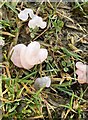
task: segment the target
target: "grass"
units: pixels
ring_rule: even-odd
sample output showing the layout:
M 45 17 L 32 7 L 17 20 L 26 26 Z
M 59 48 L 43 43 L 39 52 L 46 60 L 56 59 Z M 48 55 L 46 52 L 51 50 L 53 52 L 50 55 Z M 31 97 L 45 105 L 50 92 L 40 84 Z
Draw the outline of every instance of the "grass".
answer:
M 0 105 L 0 109 L 2 110 L 2 115 L 0 114 L 3 120 L 13 120 L 11 119 L 18 120 L 36 120 L 34 119 L 41 120 L 65 120 L 63 119 L 70 120 L 86 120 L 88 117 L 88 88 L 87 84 L 82 84 L 82 85 L 77 82 L 77 77 L 75 73 L 76 69 L 75 64 L 77 61 L 81 61 L 87 63 L 88 59 L 87 50 L 87 46 L 85 40 L 87 43 L 88 31 L 88 26 L 87 28 L 88 20 L 88 14 L 85 5 L 88 6 L 87 2 L 78 3 L 69 3 L 67 4 L 59 2 L 50 3 L 50 2 L 41 3 L 35 2 L 37 3 L 25 2 L 3 2 L 0 6 L 2 10 L 2 20 L 0 20 L 0 24 L 2 25 L 2 31 L 0 31 L 1 37 L 5 42 L 3 49 L 2 47 L 3 61 L 0 66 L 2 69 L 2 80 L 0 84 L 0 88 L 1 96 L 0 98 L 2 102 Z M 26 45 L 35 40 L 40 42 L 41 46 L 47 49 L 49 54 L 47 59 L 42 64 L 34 66 L 32 69 L 28 70 L 20 69 L 13 65 L 13 64 L 10 60 L 9 53 L 11 49 L 15 44 L 22 43 Z M 39 28 L 30 29 L 26 26 L 28 21 L 24 22 L 20 21 L 17 16 L 20 10 L 27 7 L 32 8 L 34 12 L 43 18 L 47 23 L 47 27 L 43 30 Z M 52 83 L 50 88 L 42 88 L 36 91 L 34 88 L 34 83 L 35 79 L 44 76 L 50 76 Z M 82 17 L 80 21 L 79 15 Z M 75 13 L 80 13 L 78 14 Z

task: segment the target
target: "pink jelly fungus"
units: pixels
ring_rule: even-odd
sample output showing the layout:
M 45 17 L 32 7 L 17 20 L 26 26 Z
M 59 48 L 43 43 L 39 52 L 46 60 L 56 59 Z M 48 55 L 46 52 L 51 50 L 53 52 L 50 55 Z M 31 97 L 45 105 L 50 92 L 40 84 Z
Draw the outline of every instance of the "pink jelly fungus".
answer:
M 34 65 L 42 63 L 47 57 L 48 55 L 48 53 L 46 49 L 40 49 L 40 44 L 38 42 L 34 41 L 35 42 L 31 42 L 28 46 L 26 46 L 23 44 L 19 44 L 12 48 L 11 53 L 10 51 L 11 55 L 11 60 L 15 66 L 16 65 L 18 67 L 22 68 L 27 69 L 27 70 L 32 68 Z
M 77 62 L 76 65 L 76 69 L 77 67 L 76 73 L 78 76 L 78 82 L 82 84 L 84 83 L 88 83 L 88 65 L 84 64 L 81 62 Z
M 86 71 L 86 69 L 87 65 L 86 65 L 81 62 L 77 62 L 76 65 L 77 68 L 82 71 Z
M 29 27 L 34 29 L 35 27 L 39 27 L 43 29 L 46 27 L 46 22 L 44 22 L 42 18 L 36 15 L 29 21 L 28 25 Z
M 43 21 L 44 20 L 40 17 L 34 14 L 32 9 L 28 8 L 23 9 L 25 10 L 20 11 L 19 15 L 18 13 L 18 18 L 22 20 L 22 21 L 26 21 L 30 15 L 31 20 L 29 20 L 28 25 L 30 28 L 34 29 L 36 27 L 41 27 L 39 28 L 44 29 L 46 27 L 47 23 Z
M 25 53 L 27 49 L 26 45 L 21 51 L 20 56 L 21 63 L 24 69 L 30 69 L 34 66 L 29 64 L 28 63 L 25 58 Z M 23 58 L 24 58 L 24 59 L 23 60 Z
M 15 65 L 18 67 L 22 68 L 21 59 L 20 61 L 20 56 L 21 50 L 26 46 L 23 44 L 19 44 L 15 46 L 14 46 L 11 51 L 10 54 L 13 54 L 11 56 L 11 60 L 14 64 Z
M 31 51 L 30 55 L 29 53 L 27 50 L 28 53 L 26 53 L 26 59 L 30 65 L 40 64 L 41 63 L 47 58 L 48 54 L 47 49 L 40 49 L 40 44 L 38 42 L 35 42 L 31 43 L 30 42 L 31 46 L 29 44 L 28 46 L 29 50 L 31 50 Z M 33 44 L 33 43 L 36 44 L 34 46 Z
M 34 16 L 34 14 L 32 9 L 26 8 L 24 10 L 20 11 L 19 15 L 18 13 L 18 18 L 24 21 L 26 21 L 28 18 L 28 14 L 32 19 Z

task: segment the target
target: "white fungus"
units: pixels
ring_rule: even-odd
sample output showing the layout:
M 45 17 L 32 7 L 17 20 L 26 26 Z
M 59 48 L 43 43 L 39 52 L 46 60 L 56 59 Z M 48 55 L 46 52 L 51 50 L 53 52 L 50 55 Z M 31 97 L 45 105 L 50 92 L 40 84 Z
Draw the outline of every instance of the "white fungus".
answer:
M 48 54 L 47 50 L 45 49 L 40 49 L 39 53 L 38 54 L 36 64 L 40 64 L 41 63 L 47 58 Z
M 24 11 L 21 11 L 18 15 L 19 19 L 23 20 L 21 21 L 26 21 L 28 18 L 28 13 L 23 10 Z
M 5 45 L 5 41 L 1 39 L 0 42 L 0 46 L 4 46 Z
M 11 53 L 10 51 L 11 56 L 11 60 L 14 64 L 15 65 L 18 67 L 19 67 L 29 70 L 27 69 L 31 69 L 34 65 L 42 63 L 47 57 L 48 55 L 47 49 L 43 49 L 43 47 L 41 50 L 39 42 L 33 41 L 35 42 L 31 42 L 28 46 L 26 46 L 23 44 L 19 44 L 12 48 Z
M 88 65 L 84 64 L 81 62 L 77 62 L 76 65 L 77 68 L 76 73 L 78 76 L 78 82 L 82 84 L 84 83 L 88 83 Z
M 29 18 L 33 18 L 35 16 L 32 9 L 26 8 L 25 7 L 25 12 L 31 17 Z
M 33 17 L 34 18 L 30 20 L 28 24 L 29 27 L 34 29 L 35 27 L 39 27 L 43 29 L 46 27 L 46 22 L 44 22 L 42 18 L 36 15 Z
M 14 64 L 15 65 L 18 67 L 22 67 L 21 60 L 20 61 L 20 56 L 21 50 L 26 46 L 23 44 L 19 44 L 15 46 L 14 46 L 11 51 L 10 53 L 11 55 L 11 60 Z
M 47 49 L 40 49 L 40 44 L 38 42 L 34 41 L 35 42 L 32 42 L 29 44 L 25 53 L 25 58 L 26 60 L 30 65 L 34 65 L 42 63 L 47 57 L 48 55 Z
M 32 42 L 28 45 L 27 49 L 29 54 L 35 55 L 39 52 L 40 48 L 40 43 L 35 41 L 33 42 Z
M 34 65 L 36 64 L 37 59 L 36 59 L 40 50 L 40 44 L 38 42 L 34 41 L 35 42 L 31 42 L 28 46 L 25 53 L 25 58 L 29 64 Z
M 81 62 L 77 62 L 76 65 L 76 67 L 82 71 L 86 71 L 86 65 Z
M 20 13 L 18 15 L 19 19 L 24 20 L 22 21 L 26 21 L 28 18 L 28 14 L 32 19 L 34 16 L 34 14 L 32 9 L 25 8 L 24 10 L 20 11 Z
M 24 21 L 26 21 L 30 15 L 31 20 L 29 20 L 28 25 L 30 28 L 34 29 L 35 27 L 39 27 L 43 29 L 46 27 L 46 22 L 44 22 L 42 18 L 34 14 L 32 9 L 26 8 L 24 10 L 20 11 L 19 15 L 18 13 L 18 18 Z
M 35 89 L 39 89 L 43 87 L 48 87 L 46 88 L 50 87 L 51 83 L 51 80 L 49 76 L 47 76 L 45 77 L 37 78 L 35 81 L 34 85 Z
M 23 68 L 26 69 L 30 69 L 34 66 L 29 64 L 28 64 L 27 60 L 25 58 L 25 53 L 27 49 L 26 45 L 25 47 L 23 47 L 22 51 L 21 49 L 20 57 L 21 63 Z

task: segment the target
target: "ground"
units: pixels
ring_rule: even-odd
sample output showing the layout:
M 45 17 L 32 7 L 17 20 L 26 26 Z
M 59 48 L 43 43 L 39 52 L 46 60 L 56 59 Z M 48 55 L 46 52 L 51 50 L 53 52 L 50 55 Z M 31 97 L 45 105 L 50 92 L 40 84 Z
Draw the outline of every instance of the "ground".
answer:
M 84 63 L 88 64 L 88 6 L 88 2 L 49 2 L 50 1 L 42 3 L 38 2 L 2 2 L 1 4 L 2 20 L 1 18 L 0 23 L 2 26 L 2 31 L 0 31 L 1 36 L 0 38 L 4 40 L 6 44 L 2 48 L 2 65 L 0 65 L 2 69 L 2 90 L 1 99 L 2 103 L 0 108 L 2 108 L 2 120 L 36 120 L 34 119 L 41 120 L 87 120 L 88 116 L 88 84 L 82 84 L 78 83 L 77 79 L 77 75 L 75 73 L 76 69 L 75 65 L 77 61 L 81 61 Z M 22 69 L 17 67 L 11 62 L 9 54 L 12 47 L 18 43 L 22 43 L 28 45 L 32 41 L 38 41 L 42 48 L 46 48 L 48 51 L 48 56 L 46 60 L 42 64 L 36 65 L 31 69 L 29 70 Z M 28 21 L 22 22 L 18 17 L 18 13 L 25 8 L 29 8 L 33 9 L 34 13 L 35 13 L 43 18 L 43 20 L 47 22 L 47 27 L 44 29 L 39 28 L 31 29 L 27 26 Z M 42 77 L 45 76 L 49 76 L 52 81 L 50 88 L 42 88 L 38 90 L 34 90 L 34 82 L 38 77 Z

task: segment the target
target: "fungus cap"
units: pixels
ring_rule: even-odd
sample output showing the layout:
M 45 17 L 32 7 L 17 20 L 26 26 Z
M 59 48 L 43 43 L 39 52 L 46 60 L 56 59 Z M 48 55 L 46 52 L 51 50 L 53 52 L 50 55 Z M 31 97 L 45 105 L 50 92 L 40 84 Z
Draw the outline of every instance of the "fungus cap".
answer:
M 46 49 L 40 49 L 40 45 L 39 42 L 33 41 L 35 42 L 31 42 L 27 47 L 23 44 L 19 44 L 13 47 L 10 53 L 11 55 L 12 53 L 11 60 L 14 64 L 15 65 L 18 67 L 24 68 L 28 70 L 29 69 L 33 67 L 34 65 L 42 63 L 47 57 L 48 53 Z
M 22 21 L 26 21 L 28 18 L 28 12 L 27 14 L 24 10 L 22 11 L 18 14 L 18 18 L 22 20 Z
M 77 69 L 76 72 L 76 73 L 78 76 L 78 82 L 82 84 L 86 82 L 85 76 L 84 75 L 86 74 L 81 71 Z
M 35 65 L 39 51 L 40 51 L 40 46 L 39 42 L 33 41 L 35 42 L 32 42 L 29 44 L 25 53 L 25 58 L 28 63 L 28 64 L 33 65 Z
M 31 17 L 29 18 L 33 18 L 35 16 L 32 9 L 26 8 L 25 7 L 25 12 Z
M 25 47 L 23 47 L 22 51 L 21 49 L 20 57 L 21 63 L 23 68 L 28 70 L 32 68 L 34 66 L 29 64 L 28 63 L 25 58 L 25 53 L 27 49 L 26 45 Z
M 21 50 L 26 46 L 23 44 L 19 44 L 15 46 L 14 46 L 11 51 L 10 53 L 11 57 L 11 61 L 14 62 L 12 63 L 18 67 L 21 67 L 22 69 L 21 59 L 20 61 L 20 56 Z
M 78 76 L 78 82 L 82 84 L 84 83 L 88 83 L 88 65 L 84 64 L 81 62 L 77 62 L 76 65 L 77 68 L 76 73 Z
M 49 88 L 47 87 L 50 87 L 51 83 L 51 80 L 49 76 L 44 77 L 38 78 L 35 80 L 35 81 L 34 85 L 35 89 L 39 89 L 45 86 L 45 87 Z
M 39 49 L 39 52 L 38 50 L 37 53 L 35 49 L 34 53 L 30 54 L 32 55 L 28 54 L 28 50 L 26 53 L 26 56 L 25 57 L 27 61 L 30 65 L 34 65 L 42 63 L 47 57 L 48 53 L 46 49 Z M 36 55 L 35 53 L 36 52 Z
M 34 16 L 34 14 L 32 9 L 26 8 L 24 10 L 20 11 L 20 13 L 18 15 L 19 19 L 24 20 L 22 21 L 26 21 L 28 18 L 28 14 L 32 19 Z
M 86 71 L 87 67 L 86 69 L 87 66 L 81 62 L 77 62 L 76 65 L 77 68 L 82 71 Z
M 40 49 L 40 50 L 37 57 L 38 61 L 37 59 L 36 64 L 40 64 L 41 63 L 47 58 L 48 54 L 47 49 L 42 49 L 44 48 Z
M 40 48 L 40 43 L 35 41 L 33 42 L 32 42 L 28 45 L 27 50 L 28 53 L 34 55 L 35 55 L 39 52 Z
M 39 27 L 43 29 L 46 27 L 46 22 L 43 21 L 42 18 L 36 15 L 29 21 L 28 25 L 29 27 L 34 29 L 35 27 Z
M 5 45 L 5 41 L 1 39 L 0 42 L 0 46 L 4 46 Z

